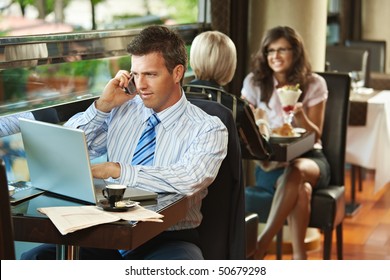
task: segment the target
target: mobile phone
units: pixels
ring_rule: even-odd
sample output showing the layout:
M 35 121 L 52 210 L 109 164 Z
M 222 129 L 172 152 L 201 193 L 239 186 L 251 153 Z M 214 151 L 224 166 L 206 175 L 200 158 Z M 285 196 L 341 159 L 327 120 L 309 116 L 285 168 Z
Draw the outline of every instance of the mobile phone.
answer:
M 133 95 L 138 93 L 137 90 L 134 80 L 134 76 L 132 74 L 131 76 L 127 85 L 127 86 L 124 87 L 125 92 L 130 95 Z

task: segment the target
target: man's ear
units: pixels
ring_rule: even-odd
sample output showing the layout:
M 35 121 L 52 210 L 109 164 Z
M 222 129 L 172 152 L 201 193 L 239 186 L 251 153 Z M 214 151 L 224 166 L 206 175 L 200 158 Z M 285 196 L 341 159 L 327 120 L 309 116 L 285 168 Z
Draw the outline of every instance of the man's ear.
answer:
M 184 73 L 185 69 L 183 65 L 179 64 L 178 66 L 177 64 L 173 70 L 173 75 L 175 82 L 176 83 L 180 83 L 183 77 L 184 77 Z

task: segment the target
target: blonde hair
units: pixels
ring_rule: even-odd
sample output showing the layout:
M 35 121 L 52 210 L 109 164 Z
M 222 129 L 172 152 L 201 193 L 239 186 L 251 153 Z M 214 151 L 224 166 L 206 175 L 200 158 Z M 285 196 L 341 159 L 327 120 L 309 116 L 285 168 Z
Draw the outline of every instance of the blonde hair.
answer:
M 190 66 L 194 71 L 197 79 L 217 82 L 221 86 L 225 85 L 232 80 L 236 69 L 237 61 L 236 47 L 231 39 L 226 35 L 218 31 L 206 31 L 196 36 L 192 43 L 190 54 Z

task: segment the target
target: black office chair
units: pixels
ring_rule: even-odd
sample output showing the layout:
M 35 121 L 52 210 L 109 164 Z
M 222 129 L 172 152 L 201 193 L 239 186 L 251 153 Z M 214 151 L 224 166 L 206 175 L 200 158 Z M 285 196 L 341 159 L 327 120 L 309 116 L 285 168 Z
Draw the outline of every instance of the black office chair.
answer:
M 208 188 L 208 195 L 203 199 L 201 211 L 203 215 L 203 219 L 201 224 L 198 228 L 203 254 L 205 259 L 246 259 L 246 253 L 245 233 L 244 188 L 240 145 L 235 123 L 233 119 L 231 111 L 222 105 L 213 101 L 198 99 L 190 99 L 191 103 L 199 107 L 207 113 L 211 115 L 218 116 L 226 126 L 229 132 L 227 156 L 223 161 L 218 174 L 214 181 Z
M 3 161 L 4 160 L 0 159 L 0 217 L 0 260 L 14 260 L 15 258 L 14 236 L 13 231 L 13 224 L 11 216 L 10 204 L 9 195 L 8 185 L 5 166 Z
M 183 86 L 183 88 L 188 99 L 193 103 L 194 100 L 213 100 L 231 109 L 233 118 L 237 128 L 235 135 L 238 131 L 240 145 L 241 147 L 242 158 L 253 158 L 262 159 L 269 158 L 272 153 L 271 149 L 266 140 L 260 134 L 255 123 L 252 111 L 246 101 L 227 92 L 221 87 L 217 88 L 200 84 L 194 84 L 190 83 Z M 257 248 L 258 222 L 258 216 L 256 213 L 248 212 L 245 215 L 245 224 L 246 234 L 245 238 L 246 246 L 246 259 L 253 259 Z
M 370 63 L 371 71 L 382 73 L 386 73 L 386 41 L 376 40 L 346 40 L 345 42 L 345 46 L 350 47 L 356 47 L 368 49 L 370 54 Z
M 325 189 L 313 190 L 311 205 L 311 213 L 309 227 L 318 228 L 324 233 L 323 259 L 330 259 L 331 253 L 333 228 L 336 228 L 337 240 L 337 253 L 338 259 L 343 259 L 342 244 L 342 223 L 345 215 L 344 182 L 345 149 L 346 141 L 346 133 L 348 121 L 349 107 L 350 78 L 347 74 L 335 73 L 317 73 L 325 78 L 328 87 L 329 95 L 326 108 L 324 125 L 322 139 L 325 154 L 329 162 L 331 170 L 331 176 L 330 185 Z M 246 195 L 246 211 L 258 213 L 260 218 L 260 222 L 265 223 L 272 203 L 273 193 L 260 192 L 256 187 L 250 186 L 245 189 Z M 282 230 L 277 235 L 276 250 L 278 259 L 282 259 L 282 240 L 283 234 Z
M 328 66 L 326 71 L 331 71 L 343 73 L 347 73 L 356 72 L 360 73 L 361 77 L 360 77 L 364 82 L 364 87 L 370 87 L 370 76 L 371 70 L 370 59 L 370 55 L 369 51 L 365 48 L 355 47 L 350 47 L 339 45 L 335 46 L 326 46 L 326 62 Z

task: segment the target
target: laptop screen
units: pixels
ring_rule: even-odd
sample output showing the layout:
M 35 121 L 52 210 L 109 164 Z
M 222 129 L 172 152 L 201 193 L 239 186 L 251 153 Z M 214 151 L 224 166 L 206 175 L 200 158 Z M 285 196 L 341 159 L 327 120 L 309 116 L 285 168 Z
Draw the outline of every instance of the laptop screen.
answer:
M 66 127 L 59 125 L 42 122 L 34 120 L 20 119 L 20 124 L 30 177 L 31 182 L 34 187 L 60 195 L 94 204 L 104 197 L 101 194 L 101 190 L 105 185 L 104 180 L 100 179 L 94 179 L 91 172 L 91 165 L 84 133 L 83 130 Z M 129 199 L 137 201 L 152 200 L 157 198 L 158 194 L 154 192 L 128 187 L 124 195 L 124 199 Z
M 84 132 L 81 130 L 29 119 L 20 119 L 20 127 L 30 175 L 30 179 L 34 187 L 61 195 L 95 204 L 96 200 L 95 195 L 89 157 L 85 140 Z

